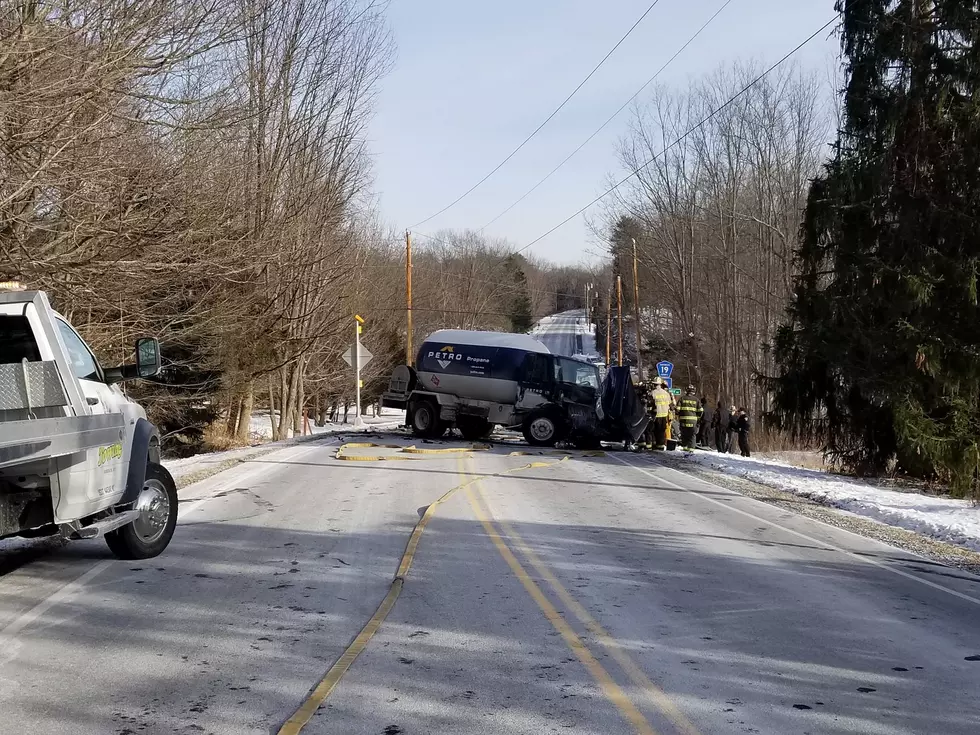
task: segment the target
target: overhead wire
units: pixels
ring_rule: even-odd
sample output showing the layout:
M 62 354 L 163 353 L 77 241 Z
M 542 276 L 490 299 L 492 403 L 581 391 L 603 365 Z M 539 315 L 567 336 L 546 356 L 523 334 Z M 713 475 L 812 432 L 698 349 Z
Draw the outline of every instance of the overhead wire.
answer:
M 700 28 L 658 69 L 656 73 L 640 86 L 633 95 L 629 98 L 575 149 L 547 174 L 516 200 L 481 227 L 478 231 L 481 232 L 507 214 L 547 181 L 586 146 L 650 85 L 661 75 L 680 54 L 687 49 L 733 0 L 726 0 Z
M 840 16 L 836 15 L 745 86 L 738 92 L 695 124 L 679 137 L 663 148 L 661 152 L 647 160 L 585 205 L 551 228 L 511 254 L 507 257 L 524 252 L 590 208 L 638 174 L 670 150 L 682 142 L 730 106 L 752 88 L 799 51 L 811 41 L 837 21 Z
M 449 210 L 478 188 L 505 165 L 553 119 L 625 41 L 661 0 L 654 0 L 627 31 L 589 73 L 555 109 L 512 151 L 488 173 L 454 200 L 438 211 L 411 226 L 410 229 L 420 226 Z

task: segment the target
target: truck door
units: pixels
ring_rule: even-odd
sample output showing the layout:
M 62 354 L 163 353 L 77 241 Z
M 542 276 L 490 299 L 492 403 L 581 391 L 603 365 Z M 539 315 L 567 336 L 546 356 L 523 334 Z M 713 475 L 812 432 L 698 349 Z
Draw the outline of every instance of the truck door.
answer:
M 58 518 L 75 518 L 101 509 L 112 503 L 124 491 L 125 475 L 123 464 L 123 447 L 122 442 L 92 449 L 86 451 L 86 461 L 75 465 L 71 471 L 71 495 L 59 500 L 57 514 Z M 118 399 L 114 389 L 105 383 L 102 370 L 88 346 L 71 326 L 61 318 L 55 318 L 56 325 L 74 376 L 78 381 L 91 414 L 101 414 L 118 412 Z M 85 491 L 83 500 L 76 491 L 82 487 Z
M 520 371 L 518 381 L 519 385 L 518 406 L 524 410 L 552 400 L 552 394 L 554 385 L 550 355 L 535 353 L 528 353 L 525 357 Z

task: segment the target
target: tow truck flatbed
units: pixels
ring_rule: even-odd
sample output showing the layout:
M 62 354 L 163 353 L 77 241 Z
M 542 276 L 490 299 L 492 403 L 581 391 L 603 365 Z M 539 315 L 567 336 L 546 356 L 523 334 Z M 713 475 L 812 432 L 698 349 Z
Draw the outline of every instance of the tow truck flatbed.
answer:
M 0 469 L 32 461 L 50 459 L 120 442 L 124 437 L 125 419 L 121 413 L 84 416 L 62 417 L 0 423 Z

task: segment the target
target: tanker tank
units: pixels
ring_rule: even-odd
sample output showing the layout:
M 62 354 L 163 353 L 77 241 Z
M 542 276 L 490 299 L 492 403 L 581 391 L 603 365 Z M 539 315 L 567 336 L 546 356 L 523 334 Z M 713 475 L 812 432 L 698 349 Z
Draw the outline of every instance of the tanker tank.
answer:
M 487 401 L 504 404 L 514 404 L 518 401 L 519 381 L 528 379 L 522 372 L 528 353 L 551 354 L 546 346 L 528 335 L 520 334 L 458 330 L 440 330 L 429 335 L 418 351 L 416 365 L 419 387 L 424 390 L 458 396 L 466 399 Z

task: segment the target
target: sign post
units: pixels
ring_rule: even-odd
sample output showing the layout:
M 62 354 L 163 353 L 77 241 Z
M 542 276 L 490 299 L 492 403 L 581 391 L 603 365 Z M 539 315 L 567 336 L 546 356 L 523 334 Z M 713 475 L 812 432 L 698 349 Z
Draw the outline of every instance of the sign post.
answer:
M 361 380 L 360 376 L 361 364 L 361 356 L 360 335 L 362 330 L 361 326 L 364 322 L 363 318 L 355 314 L 355 338 L 352 349 L 352 360 L 355 376 L 355 414 L 353 424 L 355 428 L 362 426 L 361 411 Z

